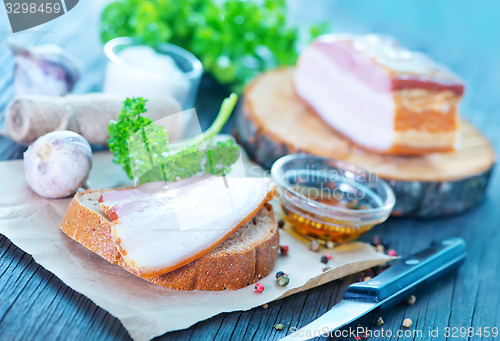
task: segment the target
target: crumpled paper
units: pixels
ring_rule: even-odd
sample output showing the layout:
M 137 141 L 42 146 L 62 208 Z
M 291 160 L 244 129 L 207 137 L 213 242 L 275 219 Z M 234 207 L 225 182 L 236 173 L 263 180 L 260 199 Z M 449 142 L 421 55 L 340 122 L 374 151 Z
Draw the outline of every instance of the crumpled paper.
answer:
M 223 312 L 246 310 L 294 293 L 312 288 L 388 261 L 390 257 L 376 251 L 369 245 L 357 242 L 337 247 L 329 252 L 333 257 L 327 265 L 332 269 L 323 273 L 324 264 L 319 261 L 322 253 L 309 252 L 307 244 L 284 230 L 280 230 L 280 244 L 287 244 L 290 248 L 288 256 L 279 256 L 273 273 L 260 281 L 266 287 L 262 293 L 256 293 L 252 285 L 236 291 L 205 292 L 201 291 L 182 292 L 157 286 L 137 277 L 99 257 L 65 235 L 59 228 L 62 218 L 71 199 L 44 199 L 33 192 L 25 182 L 22 161 L 0 162 L 0 232 L 20 248 L 32 255 L 35 261 L 53 273 L 74 290 L 88 297 L 98 305 L 120 320 L 134 340 L 147 340 L 170 331 L 182 329 Z M 88 182 L 90 188 L 109 188 L 130 185 L 122 169 L 111 162 L 111 156 L 107 151 L 93 155 L 93 166 Z M 291 280 L 287 287 L 277 286 L 274 274 L 280 270 L 286 272 Z

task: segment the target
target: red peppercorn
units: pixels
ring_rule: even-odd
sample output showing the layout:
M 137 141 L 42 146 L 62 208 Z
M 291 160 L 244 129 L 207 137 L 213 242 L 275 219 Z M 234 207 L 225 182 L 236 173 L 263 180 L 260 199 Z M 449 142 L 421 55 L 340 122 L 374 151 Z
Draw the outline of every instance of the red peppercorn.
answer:
M 263 292 L 264 290 L 264 285 L 260 283 L 256 283 L 254 287 L 256 292 L 259 293 Z
M 392 256 L 390 257 L 395 257 L 397 256 L 397 252 L 393 249 L 391 249 L 387 251 L 387 255 Z
M 328 253 L 326 253 L 325 256 L 330 260 L 334 257 L 332 256 Z
M 280 251 L 282 256 L 287 256 L 287 255 L 289 251 L 289 246 L 287 245 L 283 245 L 281 246 L 280 247 Z

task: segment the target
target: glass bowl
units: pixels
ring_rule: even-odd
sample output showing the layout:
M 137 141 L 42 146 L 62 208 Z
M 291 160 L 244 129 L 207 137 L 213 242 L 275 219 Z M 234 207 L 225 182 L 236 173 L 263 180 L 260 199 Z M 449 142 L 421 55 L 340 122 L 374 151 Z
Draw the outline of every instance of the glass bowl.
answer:
M 183 109 L 193 109 L 203 71 L 203 67 L 199 59 L 190 52 L 178 46 L 167 43 L 161 43 L 154 47 L 154 52 L 160 55 L 165 55 L 171 58 L 177 70 L 170 72 L 165 64 L 164 70 L 153 69 L 151 63 L 141 58 L 127 57 L 133 60 L 123 58 L 119 55 L 129 47 L 136 47 L 149 48 L 137 40 L 127 37 L 120 37 L 111 40 L 105 44 L 104 51 L 108 60 L 103 87 L 103 92 L 119 94 L 124 96 L 152 98 L 169 94 L 176 98 L 180 103 Z M 146 53 L 146 57 L 153 58 L 150 54 Z
M 375 174 L 362 169 L 348 163 L 332 159 L 318 157 L 306 154 L 293 154 L 281 158 L 274 163 L 271 170 L 271 177 L 278 185 L 277 192 L 285 220 L 292 226 L 297 233 L 309 239 L 317 239 L 321 242 L 331 241 L 336 242 L 346 242 L 357 238 L 377 224 L 381 223 L 387 219 L 395 205 L 395 196 L 389 185 Z

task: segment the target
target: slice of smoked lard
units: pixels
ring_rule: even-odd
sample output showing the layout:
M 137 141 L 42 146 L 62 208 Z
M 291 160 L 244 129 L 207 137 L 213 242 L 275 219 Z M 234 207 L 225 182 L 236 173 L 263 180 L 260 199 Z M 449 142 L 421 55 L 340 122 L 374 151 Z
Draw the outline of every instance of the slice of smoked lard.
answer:
M 177 269 L 203 256 L 220 244 L 239 228 L 253 218 L 266 202 L 273 198 L 276 186 L 267 178 L 244 178 L 228 177 L 224 178 L 212 176 L 201 180 L 193 181 L 189 179 L 158 188 L 154 191 L 146 191 L 142 188 L 104 192 L 99 200 L 100 211 L 113 223 L 111 232 L 113 240 L 126 264 L 142 276 L 157 276 Z
M 408 155 L 456 150 L 458 137 L 458 104 L 464 92 L 464 86 L 460 79 L 447 68 L 435 62 L 424 54 L 407 50 L 389 37 L 374 35 L 359 36 L 345 35 L 326 35 L 317 39 L 301 53 L 294 78 L 294 83 L 297 94 L 311 105 L 323 120 L 339 132 L 365 148 L 389 154 Z

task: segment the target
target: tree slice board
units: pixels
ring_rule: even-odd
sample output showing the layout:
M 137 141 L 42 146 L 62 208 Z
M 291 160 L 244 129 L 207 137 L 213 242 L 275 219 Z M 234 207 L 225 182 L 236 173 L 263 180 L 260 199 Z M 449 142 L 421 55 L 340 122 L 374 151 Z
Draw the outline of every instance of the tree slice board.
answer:
M 282 156 L 293 153 L 307 153 L 319 156 L 344 160 L 375 173 L 389 183 L 396 195 L 396 205 L 392 215 L 428 218 L 457 214 L 475 206 L 483 200 L 495 159 L 494 151 L 489 141 L 467 122 L 461 121 L 460 151 L 448 153 L 434 153 L 423 156 L 390 156 L 364 150 L 336 132 L 320 118 L 310 106 L 296 95 L 293 85 L 293 68 L 266 72 L 255 79 L 245 90 L 243 104 L 237 118 L 236 129 L 237 138 L 253 159 L 266 168 L 270 168 L 273 163 Z

